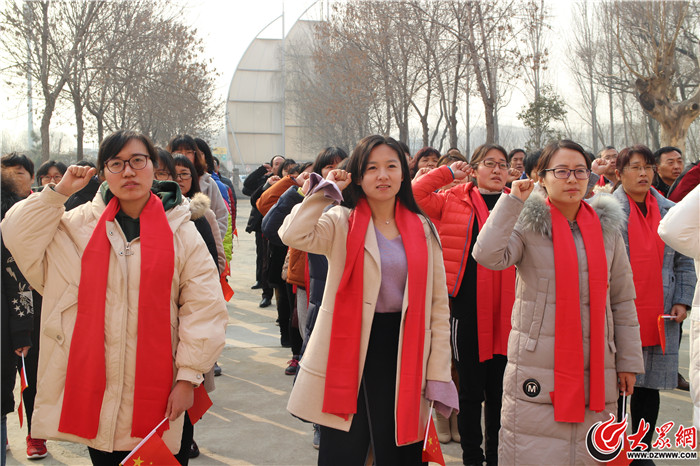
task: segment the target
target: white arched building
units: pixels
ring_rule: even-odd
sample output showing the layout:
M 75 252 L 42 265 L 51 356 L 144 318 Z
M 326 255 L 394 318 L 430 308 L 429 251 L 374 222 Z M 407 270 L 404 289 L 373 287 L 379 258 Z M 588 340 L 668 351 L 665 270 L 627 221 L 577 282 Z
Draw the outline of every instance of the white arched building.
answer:
M 303 148 L 303 127 L 297 122 L 293 105 L 288 97 L 291 91 L 285 78 L 293 64 L 287 57 L 293 56 L 296 63 L 302 57 L 310 57 L 315 24 L 323 18 L 327 3 L 322 1 L 316 1 L 306 10 L 285 36 L 284 13 L 271 22 L 253 40 L 240 60 L 230 85 L 226 105 L 226 131 L 228 150 L 233 165 L 253 167 L 268 161 L 277 153 L 301 161 L 312 161 L 316 154 Z

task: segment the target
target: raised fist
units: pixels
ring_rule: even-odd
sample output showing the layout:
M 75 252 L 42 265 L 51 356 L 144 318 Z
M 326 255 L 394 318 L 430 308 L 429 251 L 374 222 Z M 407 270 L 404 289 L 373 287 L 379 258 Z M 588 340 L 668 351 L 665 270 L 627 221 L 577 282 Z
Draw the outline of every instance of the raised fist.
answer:
M 338 169 L 334 169 L 329 172 L 326 179 L 335 183 L 341 191 L 345 189 L 351 182 L 351 174 L 344 170 Z
M 534 180 L 528 179 L 521 180 L 517 180 L 512 183 L 511 189 L 511 193 L 520 199 L 524 202 L 529 196 L 533 191 L 535 183 Z
M 96 173 L 96 169 L 88 166 L 84 166 L 71 165 L 67 169 L 60 182 L 54 187 L 55 191 L 66 196 L 70 196 L 87 185 L 90 180 Z

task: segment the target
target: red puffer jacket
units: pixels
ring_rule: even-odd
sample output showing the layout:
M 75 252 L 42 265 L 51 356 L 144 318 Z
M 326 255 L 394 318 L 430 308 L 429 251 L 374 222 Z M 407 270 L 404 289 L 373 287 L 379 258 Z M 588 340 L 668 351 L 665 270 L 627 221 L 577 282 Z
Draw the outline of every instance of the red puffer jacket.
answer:
M 475 214 L 468 192 L 473 187 L 472 183 L 459 185 L 447 191 L 435 192 L 439 188 L 452 182 L 454 178 L 449 166 L 443 166 L 428 173 L 417 180 L 412 186 L 415 199 L 423 211 L 430 217 L 441 220 L 438 229 L 442 245 L 448 292 L 450 297 L 456 297 L 463 277 L 468 257 Z

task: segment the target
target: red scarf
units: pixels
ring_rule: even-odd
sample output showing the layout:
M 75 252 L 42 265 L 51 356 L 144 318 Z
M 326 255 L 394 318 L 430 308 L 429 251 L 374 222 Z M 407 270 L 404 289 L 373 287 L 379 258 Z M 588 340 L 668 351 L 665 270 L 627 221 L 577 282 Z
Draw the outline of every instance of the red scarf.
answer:
M 584 358 L 580 304 L 579 271 L 576 247 L 568 221 L 563 214 L 547 199 L 551 214 L 555 272 L 556 294 L 554 372 L 554 390 L 550 394 L 554 408 L 554 417 L 556 422 L 583 422 L 585 413 Z M 589 410 L 599 412 L 605 409 L 605 388 L 604 365 L 606 308 L 608 277 L 607 262 L 601 224 L 596 212 L 585 202 L 581 202 L 576 221 L 583 238 L 588 267 L 590 337 L 589 398 Z
M 323 405 L 323 412 L 337 415 L 347 420 L 350 414 L 356 413 L 359 384 L 359 359 L 363 304 L 364 250 L 365 237 L 372 213 L 367 202 L 363 197 L 350 215 L 346 247 L 346 258 L 344 270 L 336 295 L 329 349 Z M 405 314 L 400 360 L 401 361 L 396 415 L 397 437 L 398 444 L 412 443 L 422 438 L 423 431 L 420 422 L 421 389 L 423 378 L 422 372 L 425 334 L 425 306 L 428 258 L 427 244 L 422 223 L 419 217 L 397 201 L 395 213 L 396 222 L 406 251 L 408 270 L 408 292 L 409 304 Z
M 515 267 L 513 266 L 501 271 L 493 271 L 477 263 L 477 319 L 479 358 L 480 362 L 493 358 L 494 354 L 506 355 L 508 339 L 511 328 L 511 315 L 515 297 Z M 481 230 L 489 215 L 488 209 L 478 189 L 475 185 L 468 192 L 476 213 L 479 231 Z M 506 188 L 506 194 L 510 191 Z
M 663 258 L 665 245 L 659 236 L 657 232 L 661 217 L 657 201 L 649 191 L 645 200 L 647 214 L 645 218 L 635 201 L 628 196 L 630 207 L 630 213 L 628 223 L 628 230 L 629 252 L 634 284 L 637 297 L 635 301 L 640 327 L 642 346 L 655 346 L 660 344 L 660 340 L 657 322 L 657 316 L 664 313 L 664 297 L 662 271 Z
M 173 236 L 160 199 L 152 193 L 140 216 L 141 270 L 140 276 L 137 345 L 133 407 L 132 437 L 145 437 L 163 418 L 173 381 L 173 365 L 170 322 L 170 298 L 174 264 Z M 78 295 L 78 311 L 70 348 L 59 431 L 91 440 L 97 436 L 106 382 L 105 341 L 105 305 L 108 282 L 110 256 L 112 248 L 106 232 L 106 221 L 113 221 L 120 208 L 119 200 L 115 197 L 106 206 L 83 253 L 81 261 L 81 276 Z M 162 430 L 168 429 L 166 421 Z

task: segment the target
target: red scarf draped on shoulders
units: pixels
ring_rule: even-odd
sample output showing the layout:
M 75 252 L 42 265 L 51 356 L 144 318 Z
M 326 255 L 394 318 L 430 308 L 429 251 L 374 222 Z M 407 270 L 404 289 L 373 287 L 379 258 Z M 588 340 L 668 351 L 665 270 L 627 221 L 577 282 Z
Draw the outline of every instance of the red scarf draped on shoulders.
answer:
M 508 338 L 511 328 L 511 315 L 515 297 L 515 283 L 516 273 L 514 265 L 502 271 L 493 271 L 477 263 L 477 321 L 479 356 L 480 363 L 492 358 L 494 354 L 507 355 Z M 482 196 L 477 187 L 473 186 L 468 192 L 472 204 L 476 213 L 479 232 L 490 214 Z M 509 189 L 505 188 L 504 193 L 510 193 Z
M 661 217 L 658 203 L 652 193 L 648 191 L 645 201 L 647 213 L 645 217 L 634 200 L 628 196 L 630 211 L 628 223 L 628 238 L 630 260 L 637 299 L 635 301 L 640 327 L 642 346 L 655 346 L 660 344 L 660 339 L 657 322 L 658 316 L 664 312 L 664 297 L 662 267 L 665 244 L 661 239 L 657 232 Z
M 554 389 L 550 394 L 553 404 L 555 422 L 584 422 L 585 412 L 584 360 L 582 320 L 580 305 L 579 270 L 576 246 L 569 222 L 559 210 L 547 199 L 550 209 L 552 224 L 552 237 L 554 253 L 556 303 L 555 324 Z M 605 326 L 608 279 L 607 261 L 601 224 L 597 214 L 586 202 L 582 202 L 575 220 L 583 238 L 588 268 L 590 337 L 589 344 L 589 409 L 600 413 L 605 407 L 605 381 L 604 372 Z
M 133 405 L 132 437 L 144 437 L 163 419 L 173 382 L 173 366 L 170 317 L 170 298 L 174 264 L 173 234 L 159 198 L 152 193 L 140 216 L 140 241 L 141 245 L 137 345 Z M 112 248 L 106 230 L 106 221 L 113 221 L 120 208 L 119 200 L 115 197 L 110 200 L 99 220 L 82 255 L 80 281 L 78 295 L 78 310 L 70 347 L 63 402 L 58 431 L 93 440 L 97 435 L 106 383 L 105 336 L 105 304 L 108 285 L 110 256 Z M 158 432 L 168 429 L 167 421 Z M 123 312 L 127 312 L 127 303 L 123 301 Z M 111 338 L 123 338 L 120 334 Z M 140 260 L 134 257 L 125 260 Z
M 347 420 L 350 414 L 356 413 L 360 371 L 359 362 L 363 307 L 364 251 L 365 238 L 371 215 L 367 201 L 363 197 L 350 215 L 344 271 L 337 291 L 332 324 L 322 412 L 337 415 Z M 408 273 L 408 305 L 403 321 L 403 337 L 401 345 L 401 360 L 396 407 L 397 444 L 413 443 L 422 438 L 424 426 L 420 426 L 420 414 L 423 358 L 424 352 L 431 349 L 424 348 L 425 334 L 425 307 L 428 260 L 427 243 L 422 223 L 418 215 L 410 211 L 397 200 L 395 217 L 407 257 Z

